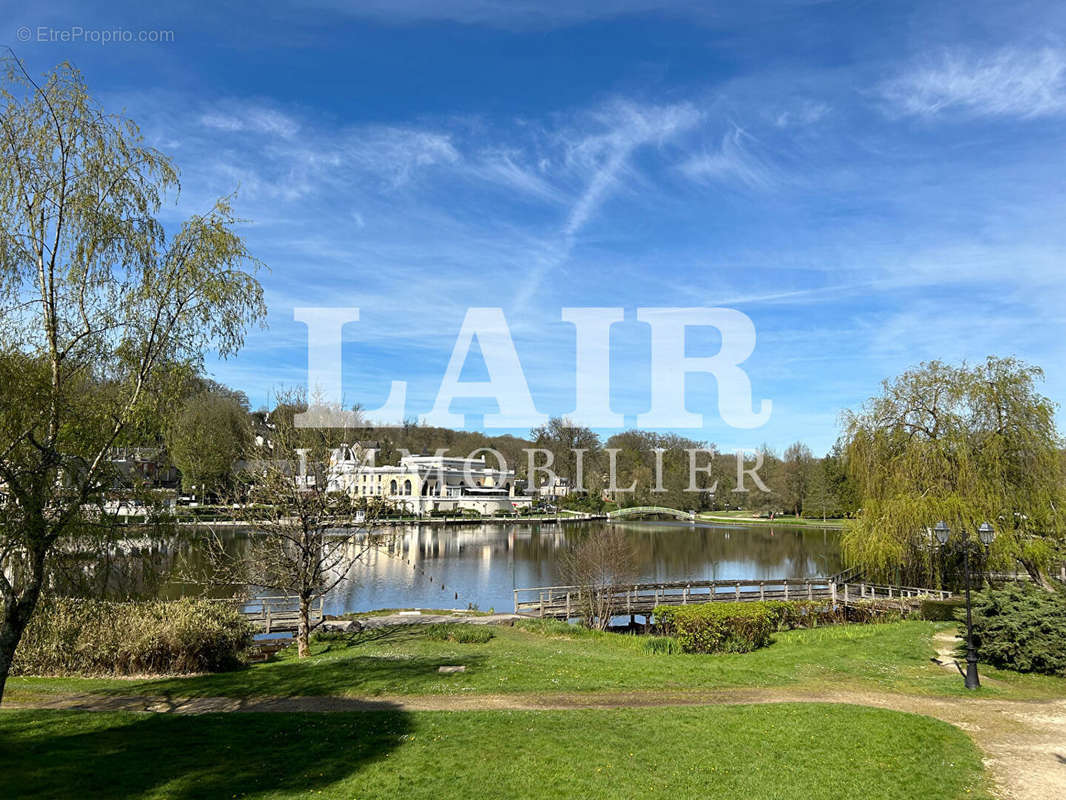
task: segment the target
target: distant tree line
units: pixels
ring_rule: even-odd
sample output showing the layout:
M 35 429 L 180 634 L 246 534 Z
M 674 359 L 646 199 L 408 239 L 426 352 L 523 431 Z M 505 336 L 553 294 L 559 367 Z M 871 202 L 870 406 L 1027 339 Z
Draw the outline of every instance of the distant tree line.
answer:
M 738 455 L 720 451 L 711 443 L 670 433 L 630 430 L 602 439 L 591 429 L 573 424 L 564 417 L 554 417 L 524 438 L 420 425 L 412 421 L 396 428 L 353 427 L 346 432 L 348 445 L 373 444 L 376 465 L 395 464 L 405 454 L 437 454 L 461 457 L 480 451 L 493 464 L 496 452 L 532 490 L 558 478 L 574 491 L 559 499 L 563 504 L 598 511 L 607 500 L 620 506 L 657 505 L 683 509 L 713 510 L 736 509 L 828 519 L 854 515 L 859 506 L 858 494 L 846 468 L 840 445 L 821 458 L 799 441 L 779 455 L 766 445 L 744 456 L 743 467 L 758 476 L 746 475 L 738 492 Z M 164 444 L 173 464 L 181 471 L 183 490 L 194 493 L 204 491 L 210 497 L 230 493 L 238 484 L 237 473 L 251 461 L 281 457 L 272 448 L 276 440 L 312 443 L 314 432 L 293 427 L 293 417 L 306 407 L 296 394 L 285 395 L 271 410 L 250 411 L 246 396 L 214 382 L 201 379 L 188 382 L 188 390 L 169 418 L 157 423 L 154 438 Z M 279 428 L 288 432 L 279 438 Z

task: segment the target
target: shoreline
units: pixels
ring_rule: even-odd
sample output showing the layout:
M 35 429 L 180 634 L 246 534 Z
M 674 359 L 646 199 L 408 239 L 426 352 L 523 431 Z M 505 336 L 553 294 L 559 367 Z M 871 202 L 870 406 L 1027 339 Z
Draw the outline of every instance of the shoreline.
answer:
M 528 525 L 545 523 L 558 524 L 598 521 L 610 521 L 608 514 L 575 514 L 569 515 L 485 517 L 480 518 L 460 517 L 403 518 L 375 520 L 371 527 L 389 527 L 419 525 L 438 525 L 442 526 L 463 525 L 508 524 Z M 764 526 L 788 528 L 806 528 L 826 530 L 843 530 L 845 520 L 806 520 L 791 518 L 776 519 L 746 518 L 722 516 L 711 513 L 697 514 L 694 524 L 702 522 L 720 523 L 738 526 Z M 175 523 L 180 527 L 254 527 L 254 521 L 235 519 L 205 520 L 180 519 Z M 123 523 L 131 527 L 146 524 L 138 521 Z
M 366 527 L 373 527 L 423 525 L 463 525 L 508 524 L 570 523 L 594 521 L 607 521 L 607 514 L 576 515 L 529 516 L 519 517 L 484 517 L 480 518 L 460 517 L 408 518 L 375 520 Z M 182 527 L 206 527 L 215 526 L 238 527 L 253 527 L 255 521 L 228 519 L 225 520 L 179 520 L 176 524 Z M 126 523 L 132 526 L 143 523 Z
M 843 530 L 845 521 L 840 519 L 820 520 L 811 520 L 792 518 L 784 518 L 771 520 L 763 518 L 747 518 L 722 516 L 711 513 L 706 513 L 697 515 L 697 520 L 728 523 L 736 525 L 761 525 L 800 528 L 809 528 Z

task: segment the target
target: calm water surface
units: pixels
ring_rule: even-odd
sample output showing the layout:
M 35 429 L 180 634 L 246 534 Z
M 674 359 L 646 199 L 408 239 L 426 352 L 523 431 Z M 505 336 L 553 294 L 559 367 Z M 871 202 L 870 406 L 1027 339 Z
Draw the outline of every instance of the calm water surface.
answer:
M 564 584 L 561 568 L 562 555 L 572 543 L 612 524 L 629 537 L 637 557 L 640 581 L 797 579 L 830 575 L 841 569 L 838 532 L 818 529 L 674 522 L 592 522 L 560 524 L 506 524 L 471 526 L 414 526 L 392 529 L 390 540 L 354 567 L 345 581 L 326 598 L 325 612 L 331 614 L 387 608 L 466 608 L 472 605 L 482 610 L 512 611 L 513 589 Z

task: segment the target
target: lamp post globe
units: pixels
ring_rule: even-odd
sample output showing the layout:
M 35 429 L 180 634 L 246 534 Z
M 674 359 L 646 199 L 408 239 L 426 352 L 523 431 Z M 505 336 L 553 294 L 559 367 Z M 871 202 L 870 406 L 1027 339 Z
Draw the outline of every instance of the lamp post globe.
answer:
M 950 535 L 950 529 L 944 521 L 942 519 L 936 523 L 933 530 L 939 543 L 942 545 L 946 544 Z
M 994 541 L 996 536 L 996 532 L 990 523 L 985 522 L 979 527 L 978 532 L 981 542 L 987 547 L 991 545 Z

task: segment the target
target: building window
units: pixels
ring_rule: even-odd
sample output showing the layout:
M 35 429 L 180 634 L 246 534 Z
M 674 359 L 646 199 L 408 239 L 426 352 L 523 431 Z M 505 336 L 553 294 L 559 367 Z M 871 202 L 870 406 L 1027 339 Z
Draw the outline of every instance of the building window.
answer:
M 390 484 L 390 494 L 394 495 L 397 494 L 397 484 L 396 480 L 392 480 Z
M 410 480 L 405 480 L 404 485 L 404 495 L 411 495 L 412 491 L 412 485 Z

